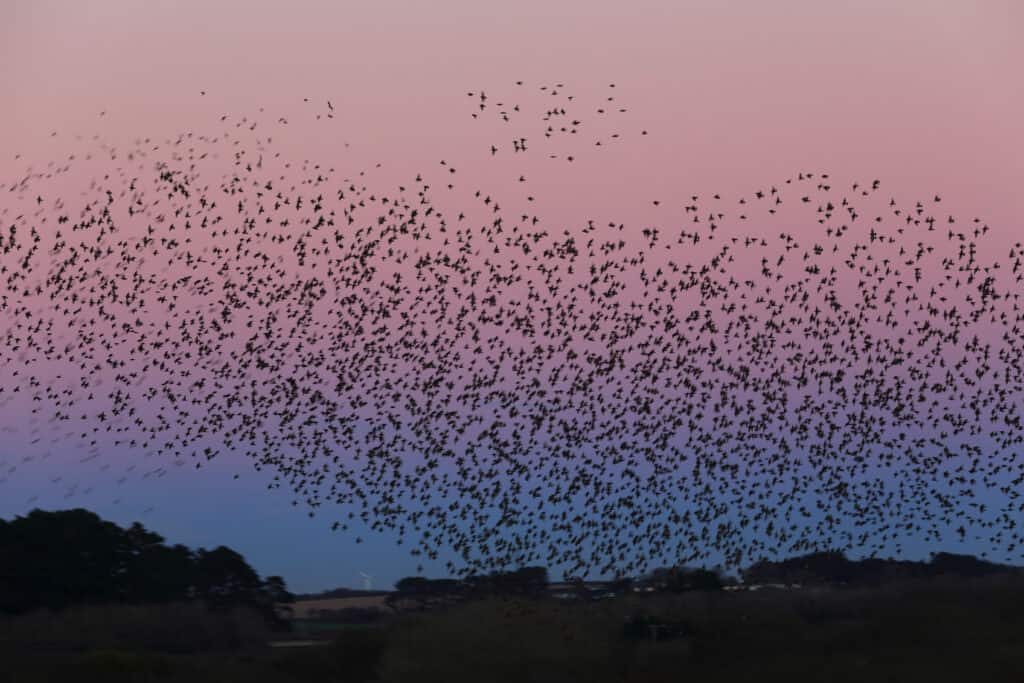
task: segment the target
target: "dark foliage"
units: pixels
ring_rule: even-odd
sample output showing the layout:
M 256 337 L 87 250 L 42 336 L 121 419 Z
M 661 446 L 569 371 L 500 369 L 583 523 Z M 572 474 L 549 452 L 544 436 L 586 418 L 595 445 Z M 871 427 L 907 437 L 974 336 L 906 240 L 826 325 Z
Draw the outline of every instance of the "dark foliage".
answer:
M 378 622 L 382 620 L 384 614 L 379 608 L 371 607 L 347 607 L 343 608 L 330 610 L 321 610 L 317 618 L 322 619 L 327 619 L 338 623 L 349 624 L 370 624 Z
M 648 615 L 637 614 L 627 619 L 623 628 L 623 636 L 630 640 L 643 640 L 648 639 L 656 641 L 686 637 L 692 634 L 692 627 L 688 621 L 659 619 Z
M 240 554 L 226 547 L 193 551 L 183 545 L 167 546 L 162 537 L 135 522 L 126 530 L 82 508 L 62 511 L 34 510 L 11 521 L 0 520 L 0 613 L 23 614 L 42 607 L 57 612 L 77 605 L 124 603 L 168 603 L 200 600 L 213 610 L 225 610 L 235 606 L 254 607 L 276 626 L 284 628 L 284 621 L 276 614 L 274 605 L 294 600 L 279 575 L 262 580 Z
M 293 594 L 294 600 L 316 600 L 355 597 L 366 597 L 387 595 L 392 591 L 384 590 L 368 590 L 341 587 L 314 593 Z
M 759 561 L 741 572 L 745 582 L 753 584 L 776 583 L 784 584 L 881 585 L 899 580 L 935 578 L 947 575 L 962 578 L 974 578 L 999 574 L 1019 572 L 1020 568 L 993 563 L 970 556 L 947 553 L 934 553 L 929 563 L 899 560 L 871 558 L 856 561 L 850 560 L 841 552 L 831 551 L 810 554 L 775 562 Z

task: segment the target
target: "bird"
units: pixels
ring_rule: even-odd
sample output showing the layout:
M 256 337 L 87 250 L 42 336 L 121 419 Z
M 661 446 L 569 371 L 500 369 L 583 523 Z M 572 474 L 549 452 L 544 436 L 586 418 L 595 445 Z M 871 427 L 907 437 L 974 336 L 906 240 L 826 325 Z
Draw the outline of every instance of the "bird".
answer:
M 4 192 L 11 202 L 0 233 L 0 273 L 5 321 L 0 402 L 16 396 L 53 425 L 52 433 L 87 451 L 117 440 L 134 455 L 125 468 L 114 457 L 95 468 L 127 488 L 137 461 L 202 467 L 230 452 L 271 475 L 268 488 L 288 488 L 310 514 L 332 505 L 374 529 L 394 531 L 414 558 L 461 557 L 463 573 L 513 566 L 530 557 L 585 571 L 628 566 L 643 572 L 654 557 L 669 556 L 681 562 L 827 546 L 893 549 L 908 538 L 968 538 L 998 519 L 990 495 L 1011 512 L 1023 475 L 1014 451 L 1020 434 L 1020 244 L 997 258 L 984 221 L 941 235 L 923 202 L 902 203 L 825 173 L 799 170 L 733 199 L 727 193 L 662 195 L 629 219 L 588 217 L 573 225 L 527 210 L 507 209 L 522 197 L 451 187 L 441 203 L 426 171 L 398 187 L 376 183 L 368 169 L 344 175 L 260 139 L 228 137 L 250 112 L 231 112 L 211 122 L 214 129 L 130 144 L 78 193 L 62 188 L 60 174 L 34 173 Z M 513 160 L 575 159 L 570 131 L 595 123 L 560 83 L 541 87 L 547 136 L 529 147 L 516 129 Z M 518 164 L 514 172 L 532 200 L 545 188 Z M 523 89 L 509 127 L 528 117 L 532 87 Z M 137 477 L 161 478 L 167 468 L 146 464 Z M 224 174 L 202 165 L 211 155 L 226 160 Z M 485 124 L 487 95 L 470 92 Z M 53 379 L 41 370 L 52 366 L 75 374 Z M 508 163 L 492 143 L 490 164 Z

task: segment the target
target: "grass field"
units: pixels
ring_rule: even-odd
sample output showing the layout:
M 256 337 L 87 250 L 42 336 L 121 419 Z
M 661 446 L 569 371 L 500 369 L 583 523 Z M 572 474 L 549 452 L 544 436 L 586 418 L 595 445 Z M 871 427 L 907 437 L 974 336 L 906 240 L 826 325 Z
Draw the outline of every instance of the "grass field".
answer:
M 290 605 L 294 618 L 299 619 L 307 619 L 312 617 L 316 611 L 325 610 L 362 609 L 379 609 L 390 613 L 391 609 L 385 604 L 386 594 L 376 596 L 361 596 L 340 598 L 296 601 Z
M 700 681 L 705 682 L 898 681 L 1019 683 L 1024 680 L 1024 582 L 1019 578 L 954 583 L 939 581 L 911 583 L 871 590 L 813 590 L 629 596 L 593 602 L 488 599 L 456 606 L 445 611 L 391 616 L 380 625 L 341 629 L 329 635 L 330 644 L 319 647 L 270 648 L 275 637 L 244 614 L 204 616 L 186 607 L 88 610 L 60 617 L 36 615 L 2 623 L 0 683 L 68 681 L 203 683 L 208 681 L 262 683 L 383 681 L 393 683 L 519 683 Z M 684 624 L 687 636 L 660 642 L 625 637 L 626 619 L 637 615 Z M 159 637 L 184 631 L 164 644 Z M 41 642 L 62 645 L 43 652 Z M 164 625 L 145 627 L 147 617 Z M 23 647 L 31 639 L 37 649 Z

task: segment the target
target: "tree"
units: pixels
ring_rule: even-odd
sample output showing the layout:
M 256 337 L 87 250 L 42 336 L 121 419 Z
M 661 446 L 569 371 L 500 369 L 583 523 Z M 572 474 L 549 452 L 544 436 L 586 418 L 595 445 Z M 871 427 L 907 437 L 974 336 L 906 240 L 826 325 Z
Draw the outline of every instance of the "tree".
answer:
M 531 566 L 520 568 L 506 575 L 508 587 L 514 593 L 538 596 L 546 591 L 549 581 L 547 568 L 542 566 Z
M 403 599 L 413 601 L 416 608 L 420 610 L 424 609 L 435 591 L 428 578 L 417 576 L 411 576 L 400 579 L 395 585 L 397 592 L 387 597 L 386 602 L 389 607 L 396 608 L 398 601 Z
M 258 575 L 245 561 L 241 555 L 225 546 L 219 546 L 211 551 L 200 548 L 196 554 L 195 571 L 195 581 L 196 597 L 203 599 L 212 609 L 221 609 L 232 605 L 245 604 L 258 606 L 263 603 L 262 590 L 263 586 Z
M 288 594 L 282 577 L 270 577 L 264 582 L 238 553 L 224 546 L 195 553 L 183 545 L 167 546 L 162 536 L 146 529 L 137 521 L 125 530 L 89 511 L 78 509 L 50 512 L 36 509 L 11 521 L 0 520 L 0 612 L 17 614 L 41 607 L 58 610 L 72 605 L 119 602 L 140 603 L 182 601 L 199 598 L 215 609 L 244 604 L 263 610 L 273 624 L 276 618 L 272 607 L 277 601 L 288 602 Z
M 658 589 L 668 589 L 676 569 L 667 567 L 658 567 L 651 570 L 646 574 L 640 577 L 640 582 L 645 585 L 649 585 Z
M 691 590 L 706 591 L 720 591 L 723 586 L 721 578 L 717 572 L 702 568 L 677 567 L 668 571 L 666 581 L 666 587 L 670 592 L 679 593 Z
M 295 602 L 295 596 L 287 590 L 285 581 L 282 576 L 274 575 L 266 578 L 263 582 L 261 590 L 262 594 L 262 599 L 260 608 L 271 625 L 278 630 L 286 630 L 290 617 L 294 614 L 290 604 Z
M 264 590 L 268 597 L 276 603 L 285 604 L 295 603 L 295 595 L 287 590 L 285 581 L 282 576 L 274 575 L 267 577 L 264 581 Z
M 614 579 L 609 585 L 609 590 L 617 594 L 627 594 L 631 592 L 633 587 L 634 581 L 631 577 L 626 576 L 622 576 Z
M 430 579 L 418 576 L 401 578 L 395 585 L 397 592 L 390 595 L 385 599 L 386 604 L 393 608 L 402 600 L 410 600 L 414 602 L 417 608 L 422 609 L 431 604 L 445 604 L 465 598 L 473 589 L 468 583 L 455 579 Z
M 689 575 L 690 588 L 693 590 L 704 591 L 718 591 L 722 590 L 723 586 L 721 579 L 717 573 L 713 571 L 701 568 L 692 571 Z
M 405 577 L 396 582 L 395 587 L 398 592 L 411 595 L 424 595 L 430 591 L 430 582 L 428 578 L 417 576 Z
M 130 602 L 148 603 L 153 602 L 162 603 L 189 600 L 196 596 L 194 586 L 196 567 L 196 559 L 194 553 L 185 546 L 178 544 L 172 547 L 157 545 L 143 547 L 129 562 L 124 581 L 125 585 L 125 599 Z
M 944 574 L 954 575 L 961 578 L 978 577 L 1000 573 L 1005 571 L 1007 567 L 983 560 L 970 555 L 957 554 L 945 552 L 938 552 L 931 555 L 929 566 L 929 573 L 934 576 L 940 576 Z
M 0 584 L 7 586 L 0 609 L 11 612 L 21 612 L 38 606 L 58 611 L 72 604 L 113 601 L 120 597 L 124 565 L 131 553 L 131 542 L 118 526 L 102 520 L 93 513 L 81 508 L 57 512 L 36 510 L 5 524 L 4 549 L 0 556 Z
M 670 568 L 665 574 L 664 579 L 665 589 L 672 593 L 682 593 L 690 588 L 687 573 L 688 570 L 684 567 Z

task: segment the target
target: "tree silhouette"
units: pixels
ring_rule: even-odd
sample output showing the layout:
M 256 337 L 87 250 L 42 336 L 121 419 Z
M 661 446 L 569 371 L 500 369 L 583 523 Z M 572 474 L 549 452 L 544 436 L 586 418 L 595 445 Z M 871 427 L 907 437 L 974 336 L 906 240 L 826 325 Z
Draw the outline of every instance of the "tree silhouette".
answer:
M 266 577 L 264 581 L 264 591 L 269 599 L 278 604 L 287 604 L 295 602 L 295 595 L 288 591 L 283 577 L 276 575 Z
M 287 590 L 285 580 L 280 575 L 268 576 L 263 582 L 262 589 L 263 600 L 260 608 L 270 624 L 279 630 L 286 630 L 289 620 L 293 613 L 292 609 L 289 605 L 295 602 L 295 596 Z
M 146 529 L 137 521 L 124 532 L 132 547 L 131 559 L 127 563 L 123 579 L 124 599 L 130 602 L 165 602 L 191 599 L 193 595 L 192 585 L 194 577 L 195 559 L 192 551 L 182 545 L 167 547 L 162 536 Z
M 634 579 L 627 576 L 621 576 L 614 579 L 608 586 L 609 590 L 617 594 L 627 594 L 632 591 L 634 584 Z
M 225 546 L 219 546 L 213 550 L 199 549 L 196 554 L 195 569 L 195 581 L 196 597 L 204 600 L 211 609 L 221 609 L 237 604 L 246 604 L 257 606 L 262 603 L 263 584 L 258 575 L 245 561 L 241 555 Z
M 6 611 L 22 611 L 35 607 L 45 607 L 56 611 L 70 604 L 114 601 L 121 597 L 121 586 L 126 564 L 132 553 L 131 541 L 121 529 L 112 523 L 103 521 L 93 513 L 81 508 L 57 513 L 37 510 L 5 524 L 4 551 L 0 557 L 0 582 L 7 587 L 0 607 Z
M 722 590 L 723 584 L 721 577 L 714 571 L 701 568 L 690 572 L 689 577 L 690 587 L 692 590 L 705 591 L 715 591 Z
M 167 546 L 162 536 L 146 529 L 137 521 L 125 530 L 87 510 L 77 509 L 50 512 L 36 509 L 11 521 L 0 520 L 0 612 L 15 614 L 42 607 L 57 611 L 73 605 L 120 602 L 143 603 L 201 600 L 214 610 L 243 604 L 256 607 L 273 623 L 280 623 L 274 604 L 293 600 L 282 577 L 276 576 L 263 581 L 238 553 L 224 546 L 195 552 L 182 545 Z

